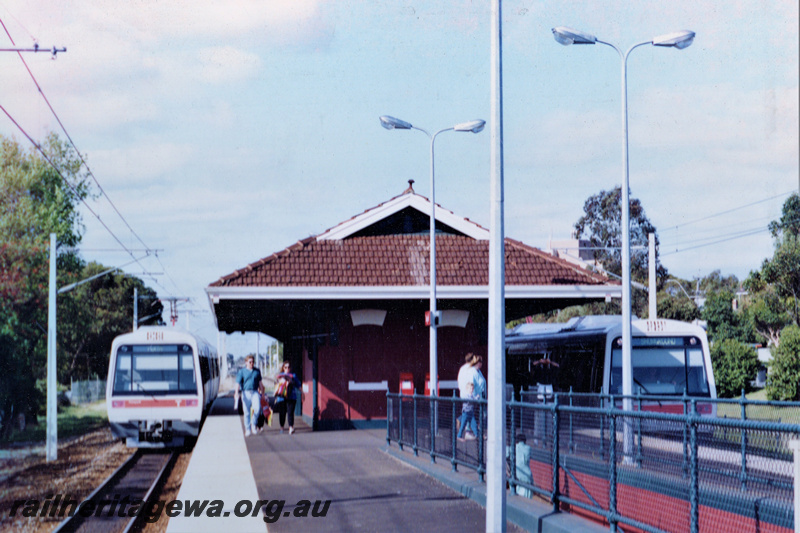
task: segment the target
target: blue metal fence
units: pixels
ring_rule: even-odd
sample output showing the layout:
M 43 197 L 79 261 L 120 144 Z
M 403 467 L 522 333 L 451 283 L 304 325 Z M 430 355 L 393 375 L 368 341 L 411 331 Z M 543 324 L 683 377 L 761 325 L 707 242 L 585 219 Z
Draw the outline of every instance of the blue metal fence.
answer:
M 592 514 L 609 523 L 613 531 L 626 524 L 648 532 L 793 530 L 793 465 L 788 443 L 800 435 L 800 403 L 701 399 L 685 397 L 634 396 L 634 412 L 620 409 L 622 397 L 571 393 L 550 395 L 531 393 L 506 403 L 507 478 L 513 493 L 518 485 L 551 502 L 555 511 L 568 507 Z M 461 466 L 475 470 L 482 481 L 485 473 L 486 401 L 474 401 L 478 435 L 458 440 L 458 420 L 466 399 L 388 393 L 387 441 L 430 456 L 432 461 L 447 460 L 453 470 Z M 530 450 L 533 483 L 519 480 L 516 471 L 516 447 L 512 445 L 517 435 L 524 435 Z

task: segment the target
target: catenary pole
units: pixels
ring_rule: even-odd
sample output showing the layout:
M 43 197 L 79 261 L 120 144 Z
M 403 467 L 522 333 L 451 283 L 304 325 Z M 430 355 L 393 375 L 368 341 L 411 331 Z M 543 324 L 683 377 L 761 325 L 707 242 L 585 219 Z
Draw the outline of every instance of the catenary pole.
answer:
M 48 350 L 47 369 L 47 417 L 46 440 L 46 461 L 54 461 L 57 457 L 57 405 L 55 348 L 56 348 L 56 259 L 56 234 L 50 233 L 50 250 L 48 308 L 48 327 L 47 346 Z M 0 52 L 51 52 L 53 59 L 60 52 L 67 52 L 65 47 L 60 48 L 54 47 L 47 49 L 36 44 L 31 48 L 0 48 Z
M 46 462 L 57 460 L 57 403 L 56 352 L 56 298 L 57 294 L 56 283 L 56 233 L 50 233 L 49 271 L 48 312 L 47 357 L 47 411 L 46 446 Z

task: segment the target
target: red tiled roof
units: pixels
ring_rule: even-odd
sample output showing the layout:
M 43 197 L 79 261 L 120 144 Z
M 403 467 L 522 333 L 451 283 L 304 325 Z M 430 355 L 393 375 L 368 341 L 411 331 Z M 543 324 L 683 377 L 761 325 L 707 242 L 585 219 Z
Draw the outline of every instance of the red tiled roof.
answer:
M 357 237 L 341 240 L 318 240 L 312 237 L 221 278 L 210 286 L 244 287 L 375 286 L 424 286 L 429 284 L 429 235 L 400 235 Z M 507 285 L 598 285 L 610 282 L 605 277 L 582 269 L 515 240 L 505 239 L 505 277 Z M 459 286 L 488 285 L 489 241 L 462 236 L 442 234 L 436 236 L 437 268 L 437 284 Z

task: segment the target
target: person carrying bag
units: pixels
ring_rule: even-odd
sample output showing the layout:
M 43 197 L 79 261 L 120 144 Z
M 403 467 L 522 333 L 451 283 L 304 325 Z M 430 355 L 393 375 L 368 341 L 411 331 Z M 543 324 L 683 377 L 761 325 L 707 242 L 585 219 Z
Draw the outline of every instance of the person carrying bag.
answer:
M 295 374 L 291 372 L 291 365 L 288 361 L 284 361 L 281 372 L 276 375 L 276 386 L 274 398 L 274 405 L 275 409 L 279 414 L 279 420 L 282 434 L 284 431 L 284 426 L 288 416 L 289 434 L 294 434 L 294 413 L 297 400 L 297 389 L 301 386 L 300 382 Z

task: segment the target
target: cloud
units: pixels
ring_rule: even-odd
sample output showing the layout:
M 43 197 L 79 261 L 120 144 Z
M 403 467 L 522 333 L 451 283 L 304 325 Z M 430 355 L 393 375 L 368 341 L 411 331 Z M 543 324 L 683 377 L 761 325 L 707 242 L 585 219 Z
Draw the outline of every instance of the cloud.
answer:
M 114 0 L 82 0 L 59 8 L 46 0 L 12 0 L 5 3 L 6 9 L 26 32 L 43 39 L 50 35 L 83 35 L 82 42 L 89 44 L 98 39 L 107 43 L 111 34 L 121 41 L 150 47 L 180 45 L 188 39 L 201 38 L 207 41 L 246 38 L 255 43 L 270 43 L 284 45 L 308 45 L 320 38 L 327 38 L 327 29 L 322 20 L 319 0 L 227 0 L 223 2 L 212 0 L 146 0 L 134 2 L 121 2 Z
M 197 147 L 184 143 L 156 142 L 144 142 L 123 148 L 97 149 L 93 151 L 89 159 L 90 167 L 99 175 L 104 177 L 103 181 L 110 186 L 119 189 L 138 188 L 145 184 L 158 180 L 163 180 L 173 174 L 197 156 Z
M 201 49 L 198 53 L 200 64 L 201 81 L 212 83 L 244 81 L 252 76 L 261 66 L 261 61 L 258 55 L 228 46 Z

